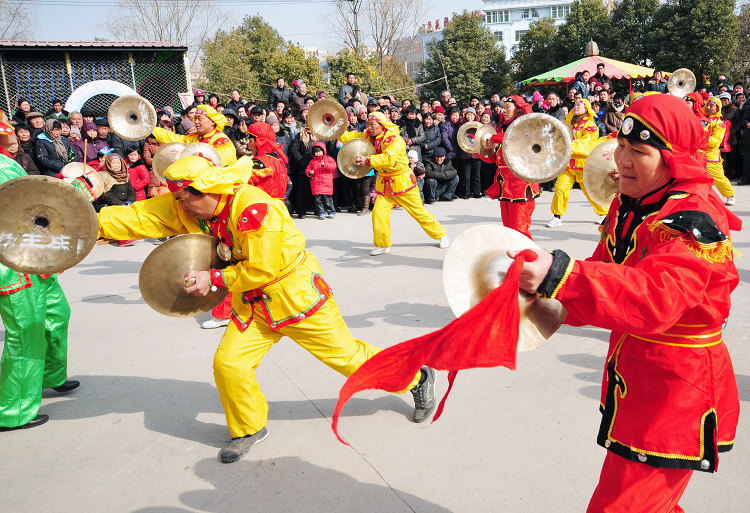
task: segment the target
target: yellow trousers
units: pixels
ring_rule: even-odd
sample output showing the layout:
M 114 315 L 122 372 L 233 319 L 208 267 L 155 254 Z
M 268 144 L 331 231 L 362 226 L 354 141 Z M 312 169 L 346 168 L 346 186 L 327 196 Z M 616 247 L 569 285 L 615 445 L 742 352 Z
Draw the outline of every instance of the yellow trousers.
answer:
M 333 298 L 329 298 L 322 308 L 302 322 L 284 327 L 278 330 L 271 330 L 261 313 L 256 311 L 254 319 L 242 333 L 233 322 L 229 324 L 217 349 L 214 359 L 214 377 L 232 438 L 255 433 L 266 425 L 268 406 L 255 378 L 255 370 L 268 350 L 285 335 L 290 338 L 332 369 L 346 376 L 350 375 L 365 361 L 381 350 L 355 338 L 347 327 Z M 419 382 L 420 372 L 407 389 L 411 389 Z
M 589 196 L 585 188 L 583 180 L 583 170 L 576 168 L 568 168 L 556 179 L 555 188 L 551 205 L 551 210 L 554 215 L 563 216 L 566 212 L 571 190 L 576 181 L 580 184 L 581 189 L 590 203 L 597 215 L 604 215 L 608 213 L 608 208 L 595 203 Z
M 372 211 L 372 218 L 374 238 L 374 245 L 380 247 L 391 247 L 390 212 L 397 203 L 414 219 L 418 222 L 424 231 L 432 238 L 437 240 L 447 235 L 447 231 L 423 205 L 418 187 L 415 187 L 406 192 L 398 195 L 391 195 L 387 193 L 378 196 Z
M 709 161 L 707 164 L 707 171 L 714 179 L 714 185 L 723 197 L 734 197 L 735 192 L 730 182 L 725 176 L 723 167 L 721 162 L 713 162 Z

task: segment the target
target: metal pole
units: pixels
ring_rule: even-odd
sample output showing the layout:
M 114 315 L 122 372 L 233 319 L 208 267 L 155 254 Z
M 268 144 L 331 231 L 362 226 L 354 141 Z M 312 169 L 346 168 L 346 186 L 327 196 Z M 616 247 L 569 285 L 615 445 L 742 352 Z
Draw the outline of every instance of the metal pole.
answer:
M 8 89 L 7 84 L 5 69 L 4 63 L 3 52 L 0 52 L 0 73 L 2 73 L 2 77 L 4 90 L 6 99 L 6 103 L 8 111 L 6 113 L 9 119 L 11 116 L 11 107 Z

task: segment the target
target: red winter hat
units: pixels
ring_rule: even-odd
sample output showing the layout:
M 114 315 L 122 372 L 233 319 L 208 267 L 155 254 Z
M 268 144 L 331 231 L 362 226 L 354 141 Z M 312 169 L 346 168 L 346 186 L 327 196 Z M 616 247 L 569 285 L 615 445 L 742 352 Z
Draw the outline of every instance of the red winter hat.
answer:
M 438 106 L 433 109 L 434 114 L 435 113 L 445 113 L 445 110 L 443 106 Z

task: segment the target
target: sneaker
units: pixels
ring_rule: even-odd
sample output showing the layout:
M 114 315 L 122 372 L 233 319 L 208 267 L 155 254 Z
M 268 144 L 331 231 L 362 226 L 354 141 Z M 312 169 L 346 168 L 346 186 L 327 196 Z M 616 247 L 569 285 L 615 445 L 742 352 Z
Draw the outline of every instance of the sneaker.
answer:
M 375 247 L 370 253 L 371 256 L 377 256 L 385 253 L 389 253 L 391 248 L 389 247 Z
M 726 206 L 735 206 L 736 204 L 736 200 L 734 196 L 730 197 L 727 197 L 725 203 Z
M 330 212 L 332 213 L 328 213 L 328 218 L 330 219 L 334 219 L 336 214 L 335 212 Z
M 264 440 L 269 435 L 267 428 L 264 427 L 254 434 L 241 437 L 236 437 L 229 441 L 225 447 L 220 450 L 219 457 L 222 463 L 231 463 L 237 461 L 245 456 L 249 452 L 250 448 Z
M 434 392 L 435 370 L 426 366 L 421 368 L 422 378 L 419 383 L 411 389 L 415 404 L 415 409 L 413 417 L 413 421 L 417 423 L 425 422 L 435 408 L 436 404 L 435 399 Z
M 203 322 L 200 326 L 204 329 L 213 329 L 223 327 L 229 325 L 229 319 L 219 319 L 212 316 L 211 318 Z
M 439 239 L 439 248 L 441 249 L 445 249 L 449 247 L 450 245 L 450 239 L 448 235 L 447 235 Z
M 119 246 L 117 247 L 127 247 L 132 246 L 138 241 L 134 240 L 119 240 L 117 245 Z
M 152 244 L 157 245 L 159 245 L 165 242 L 166 242 L 167 238 L 165 237 L 161 238 L 157 238 L 151 239 Z
M 596 224 L 600 225 L 605 221 L 606 217 L 606 215 L 599 215 L 597 219 Z
M 553 218 L 548 222 L 546 226 L 550 228 L 558 227 L 558 226 L 562 225 L 562 221 L 561 217 L 553 216 Z

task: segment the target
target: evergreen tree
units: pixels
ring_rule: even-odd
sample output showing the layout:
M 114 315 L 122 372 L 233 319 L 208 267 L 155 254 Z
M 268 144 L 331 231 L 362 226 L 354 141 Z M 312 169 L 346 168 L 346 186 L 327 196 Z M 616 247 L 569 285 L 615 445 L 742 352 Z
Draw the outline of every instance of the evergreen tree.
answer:
M 611 27 L 609 14 L 601 0 L 574 0 L 570 7 L 570 12 L 564 24 L 558 27 L 558 32 L 551 52 L 554 56 L 555 65 L 550 67 L 556 67 L 583 57 L 586 44 L 592 39 L 597 42 L 601 55 L 607 55 L 611 45 Z
M 647 38 L 658 28 L 654 26 L 654 15 L 659 7 L 659 0 L 619 0 L 611 14 L 611 32 L 607 39 L 609 51 L 605 56 L 640 65 L 647 65 L 650 59 L 647 43 Z
M 420 82 L 433 82 L 422 87 L 420 94 L 423 98 L 438 98 L 440 93 L 445 87 L 445 82 L 441 80 L 445 71 L 452 95 L 460 102 L 467 101 L 472 94 L 486 94 L 496 89 L 505 90 L 510 83 L 507 65 L 502 47 L 497 45 L 497 39 L 488 27 L 482 24 L 481 18 L 465 11 L 460 15 L 456 15 L 443 31 L 443 39 L 430 45 L 429 56 L 420 76 Z
M 514 53 L 511 62 L 514 80 L 521 81 L 564 64 L 557 62 L 554 51 L 558 29 L 553 18 L 542 18 L 531 23 L 527 32 L 522 35 L 517 48 Z

